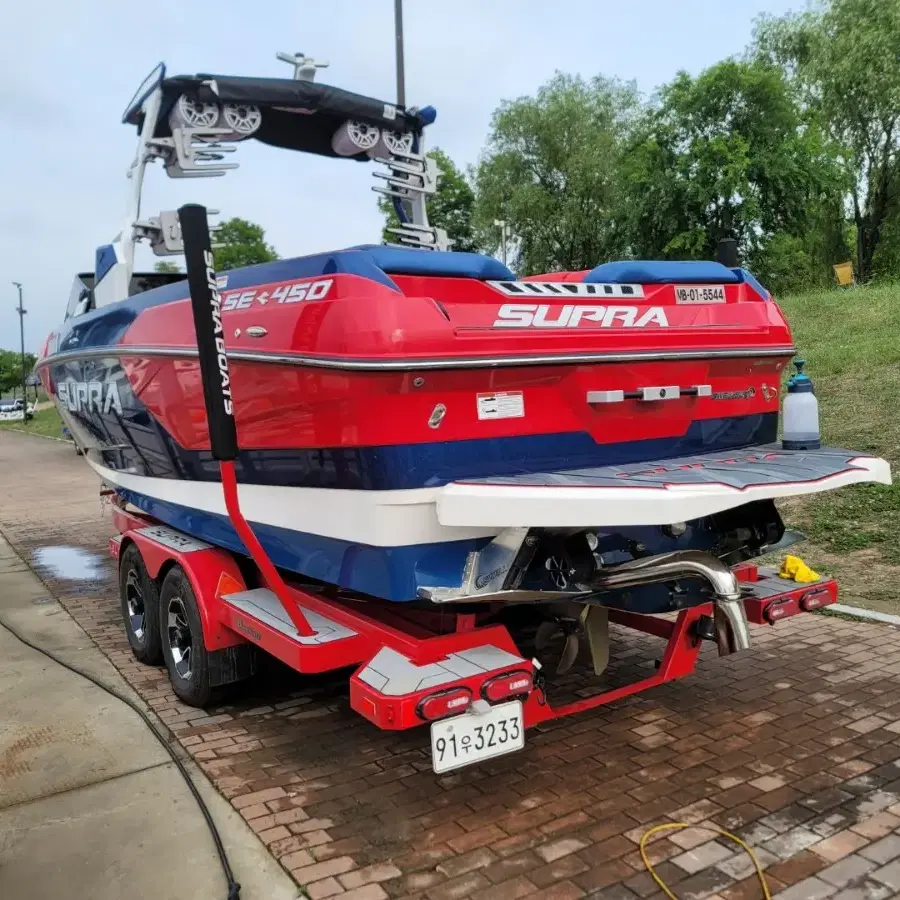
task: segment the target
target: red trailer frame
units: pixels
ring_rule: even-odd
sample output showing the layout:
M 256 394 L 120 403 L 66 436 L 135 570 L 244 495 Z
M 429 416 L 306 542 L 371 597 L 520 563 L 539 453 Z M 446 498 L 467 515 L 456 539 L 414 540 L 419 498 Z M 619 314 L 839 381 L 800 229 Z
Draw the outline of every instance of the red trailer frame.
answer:
M 205 650 L 212 657 L 254 645 L 299 672 L 314 674 L 356 666 L 350 680 L 350 707 L 381 729 L 400 730 L 434 723 L 454 724 L 462 714 L 484 715 L 511 709 L 526 729 L 555 718 L 583 712 L 688 675 L 694 670 L 704 636 L 698 628 L 713 612 L 711 602 L 680 611 L 675 620 L 609 609 L 610 622 L 666 640 L 665 651 L 655 673 L 641 680 L 556 707 L 550 705 L 537 662 L 523 657 L 505 624 L 480 624 L 481 616 L 436 607 L 434 614 L 353 596 L 333 588 L 284 582 L 276 572 L 276 586 L 259 565 L 254 566 L 255 585 L 249 585 L 234 554 L 203 543 L 113 502 L 113 518 L 119 534 L 110 540 L 110 552 L 117 560 L 129 544 L 136 544 L 148 574 L 158 585 L 174 565 L 186 574 L 198 604 Z M 734 570 L 747 596 L 743 601 L 750 623 L 773 626 L 780 619 L 821 608 L 837 601 L 837 586 L 831 578 L 800 586 L 745 562 Z M 228 665 L 218 685 L 249 675 L 253 667 Z M 520 748 L 524 740 L 517 734 L 500 753 Z M 308 635 L 295 626 L 296 619 L 308 625 Z M 486 756 L 450 765 L 453 769 Z M 432 726 L 433 753 L 437 738 Z

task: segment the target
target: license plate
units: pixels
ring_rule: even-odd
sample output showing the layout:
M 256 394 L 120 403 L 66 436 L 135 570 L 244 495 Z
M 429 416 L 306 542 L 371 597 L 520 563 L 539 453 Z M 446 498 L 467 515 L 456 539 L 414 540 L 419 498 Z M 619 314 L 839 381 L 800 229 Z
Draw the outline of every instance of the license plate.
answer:
M 513 701 L 492 707 L 485 714 L 467 713 L 431 725 L 431 735 L 433 770 L 439 774 L 524 748 L 523 708 L 521 701 Z
M 701 304 L 726 303 L 724 285 L 680 285 L 675 287 L 676 303 L 681 304 Z

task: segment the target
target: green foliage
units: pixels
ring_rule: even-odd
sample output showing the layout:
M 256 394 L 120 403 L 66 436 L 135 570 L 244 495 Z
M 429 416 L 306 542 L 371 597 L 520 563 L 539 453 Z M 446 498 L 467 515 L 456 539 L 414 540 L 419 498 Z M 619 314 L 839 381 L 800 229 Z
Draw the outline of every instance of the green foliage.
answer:
M 262 227 L 240 218 L 231 218 L 216 229 L 213 242 L 217 245 L 214 250 L 216 269 L 220 272 L 275 260 L 279 258 L 274 249 L 265 242 L 265 233 Z
M 427 205 L 430 224 L 445 229 L 455 251 L 477 252 L 478 246 L 472 227 L 472 214 L 474 202 L 474 193 L 472 187 L 447 154 L 439 148 L 434 148 L 425 154 L 436 162 L 440 174 L 437 193 L 429 199 Z M 386 229 L 400 224 L 389 198 L 381 196 L 378 202 L 379 208 L 386 218 L 383 240 L 387 242 L 396 242 L 398 238 Z
M 808 363 L 809 375 L 814 379 L 820 410 L 823 442 L 831 446 L 848 447 L 886 458 L 895 470 L 900 461 L 900 418 L 895 414 L 900 393 L 900 308 L 894 285 L 879 285 L 840 290 L 835 289 L 785 296 L 778 301 L 791 326 L 795 343 Z M 900 480 L 889 486 L 871 484 L 857 485 L 792 501 L 787 509 L 789 525 L 802 529 L 815 545 L 833 554 L 840 554 L 840 559 L 829 561 L 838 574 L 859 581 L 849 553 L 863 551 L 856 565 L 875 572 L 874 581 L 891 588 L 895 598 L 900 598 L 895 569 L 887 572 L 880 566 L 900 564 Z M 819 571 L 819 560 L 800 553 Z
M 31 434 L 38 434 L 58 438 L 62 437 L 63 423 L 55 405 L 51 405 L 35 412 L 32 418 L 25 423 L 19 420 L 0 421 L 0 428 L 9 431 L 18 431 L 25 430 Z
M 170 273 L 174 274 L 182 271 L 178 264 L 167 260 L 160 260 L 155 263 L 154 267 L 154 271 L 160 273 Z
M 22 358 L 19 351 L 7 350 L 0 350 L 0 396 L 10 395 L 15 389 L 17 396 L 21 396 L 22 374 Z M 26 376 L 32 372 L 37 360 L 34 353 L 25 353 L 25 370 Z
M 895 215 L 885 223 L 878 246 L 872 261 L 872 276 L 879 281 L 888 281 L 900 279 L 900 215 Z
M 770 237 L 764 244 L 757 249 L 748 261 L 748 267 L 761 282 L 777 297 L 809 289 L 817 281 L 813 264 L 801 238 L 797 236 L 778 232 Z
M 627 198 L 624 213 L 631 251 L 638 256 L 673 258 L 713 258 L 720 237 L 736 237 L 742 258 L 765 260 L 780 279 L 801 285 L 800 274 L 807 275 L 809 250 L 798 237 L 807 233 L 812 215 L 827 207 L 834 208 L 839 198 L 840 175 L 833 150 L 819 129 L 801 121 L 800 111 L 780 70 L 764 62 L 727 60 L 708 69 L 695 78 L 682 72 L 665 88 L 642 119 L 623 163 L 626 174 Z M 798 280 L 791 277 L 787 264 L 787 247 L 797 251 Z
M 622 196 L 621 157 L 638 104 L 635 87 L 600 77 L 588 80 L 558 73 L 533 96 L 504 102 L 494 114 L 487 145 L 476 170 L 475 222 L 485 247 L 496 248 L 499 241 L 494 219 L 506 220 L 515 245 L 514 265 L 519 271 L 530 272 L 588 268 L 626 250 L 624 232 L 619 223 Z
M 752 44 L 742 58 L 727 59 L 694 76 L 681 72 L 648 102 L 630 85 L 600 76 L 589 79 L 557 73 L 532 96 L 504 101 L 494 114 L 484 151 L 467 178 L 441 153 L 442 189 L 430 205 L 433 222 L 446 228 L 459 249 L 499 250 L 498 218 L 507 223 L 513 267 L 523 274 L 589 268 L 611 258 L 713 259 L 720 237 L 736 237 L 741 259 L 777 294 L 833 284 L 833 266 L 854 257 L 857 281 L 900 279 L 900 2 L 893 0 L 818 0 L 804 12 L 759 20 Z M 395 221 L 389 205 L 381 202 L 389 223 Z
M 846 191 L 856 227 L 857 276 L 865 282 L 872 274 L 874 260 L 888 224 L 900 211 L 900 4 L 883 0 L 828 0 L 816 9 L 775 19 L 764 19 L 757 28 L 756 52 L 781 66 L 796 86 L 808 113 L 823 123 L 840 148 L 840 160 L 846 176 Z

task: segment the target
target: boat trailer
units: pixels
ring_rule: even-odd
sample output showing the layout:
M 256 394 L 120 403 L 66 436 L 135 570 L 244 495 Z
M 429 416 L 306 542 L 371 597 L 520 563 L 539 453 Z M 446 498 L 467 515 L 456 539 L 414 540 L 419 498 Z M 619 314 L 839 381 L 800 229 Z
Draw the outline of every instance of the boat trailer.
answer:
M 130 507 L 116 493 L 107 490 L 118 534 L 109 541 L 110 554 L 119 561 L 120 598 L 129 638 L 138 660 L 158 664 L 165 661 L 175 693 L 187 704 L 205 706 L 213 689 L 253 676 L 260 649 L 300 673 L 313 674 L 355 667 L 350 679 L 350 706 L 379 729 L 398 730 L 430 725 L 433 768 L 438 774 L 523 748 L 525 730 L 562 716 L 584 712 L 693 673 L 704 640 L 718 644 L 725 655 L 714 602 L 683 609 L 672 618 L 604 608 L 608 622 L 667 641 L 655 673 L 635 682 L 553 707 L 539 662 L 522 655 L 507 626 L 492 619 L 492 610 L 438 606 L 433 611 L 376 601 L 332 586 L 285 579 L 270 561 L 240 511 L 234 463 L 237 447 L 220 310 L 205 208 L 191 205 L 179 209 L 213 456 L 219 461 L 225 504 L 230 519 L 253 561 L 183 534 Z M 730 602 L 742 606 L 748 623 L 766 625 L 837 602 L 837 586 L 831 578 L 799 585 L 748 562 L 730 569 L 739 591 Z
M 656 672 L 641 680 L 559 706 L 550 705 L 546 684 L 536 661 L 523 656 L 505 624 L 478 624 L 487 613 L 440 611 L 434 613 L 393 611 L 382 604 L 314 585 L 285 584 L 288 603 L 309 623 L 313 634 L 300 634 L 262 572 L 257 572 L 261 587 L 248 587 L 235 555 L 159 524 L 148 517 L 113 505 L 113 519 L 119 534 L 110 540 L 110 554 L 121 561 L 127 548 L 133 545 L 160 602 L 146 605 L 146 613 L 160 616 L 160 636 L 175 691 L 184 702 L 202 706 L 209 700 L 211 689 L 254 675 L 256 647 L 301 673 L 312 674 L 357 667 L 350 678 L 349 705 L 381 730 L 401 730 L 430 724 L 433 768 L 440 773 L 522 748 L 526 729 L 563 716 L 584 712 L 693 673 L 704 640 L 716 641 L 710 628 L 714 605 L 708 603 L 680 611 L 674 619 L 608 609 L 610 623 L 659 638 L 667 642 Z M 775 572 L 744 563 L 734 570 L 743 593 L 742 601 L 749 623 L 770 626 L 785 618 L 824 607 L 837 601 L 837 586 L 831 578 L 801 585 L 781 579 Z M 135 612 L 134 598 L 127 596 L 128 572 L 122 572 L 123 608 Z

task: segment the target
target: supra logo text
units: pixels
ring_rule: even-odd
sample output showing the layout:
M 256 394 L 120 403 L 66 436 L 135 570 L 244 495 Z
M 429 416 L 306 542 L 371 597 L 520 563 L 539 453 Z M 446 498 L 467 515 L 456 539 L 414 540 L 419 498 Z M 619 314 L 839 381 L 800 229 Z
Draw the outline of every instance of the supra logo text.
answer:
M 669 327 L 665 311 L 662 307 L 652 307 L 643 311 L 634 306 L 608 306 L 568 305 L 557 307 L 541 304 L 504 304 L 499 310 L 492 327 L 516 327 L 577 328 L 583 323 L 591 323 L 600 327 L 632 327 L 639 328 L 654 324 L 661 327 Z
M 212 315 L 214 336 L 224 410 L 227 416 L 233 416 L 233 400 L 231 391 L 230 374 L 224 339 L 224 330 L 222 322 L 222 312 L 212 252 L 204 249 L 204 261 L 206 268 L 206 276 Z
M 103 414 L 114 412 L 121 415 L 123 411 L 118 387 L 115 381 L 103 382 L 96 381 L 84 382 L 67 381 L 57 384 L 57 395 L 62 404 L 71 412 L 95 412 Z

